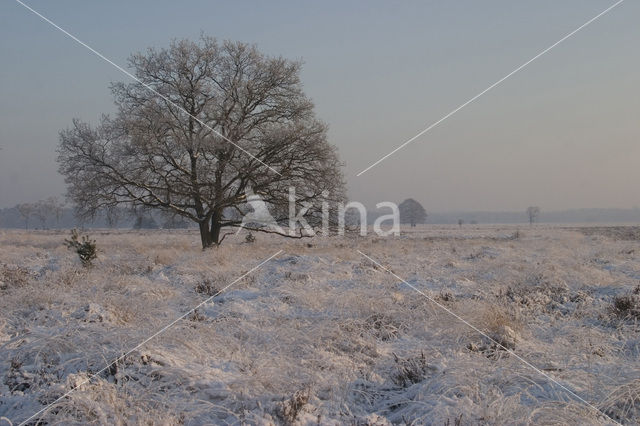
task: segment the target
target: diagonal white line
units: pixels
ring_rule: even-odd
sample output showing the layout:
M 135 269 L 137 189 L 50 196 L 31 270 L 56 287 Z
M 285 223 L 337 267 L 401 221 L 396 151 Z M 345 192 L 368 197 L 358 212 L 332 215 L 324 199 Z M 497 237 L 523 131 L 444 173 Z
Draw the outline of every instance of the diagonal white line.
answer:
M 446 115 L 423 130 L 393 150 L 358 173 L 356 176 L 360 176 L 386 159 L 411 143 L 429 131 L 491 90 L 554 48 L 586 27 L 625 1 L 626 0 L 620 0 L 556 42 L 499 80 Z
M 158 96 L 195 120 L 204 127 L 212 131 L 219 136 L 278 175 L 282 176 L 280 173 L 228 138 L 195 116 L 191 114 L 184 108 L 169 99 L 125 69 L 67 31 L 20 0 L 14 0 L 19 4 L 33 13 L 52 26 L 108 63 Z
M 114 360 L 105 367 L 97 372 L 91 375 L 64 394 L 19 424 L 19 426 L 23 426 L 33 418 L 45 412 L 79 388 L 92 380 L 92 379 L 105 371 L 115 364 L 143 346 L 150 341 L 161 334 L 205 304 L 259 268 L 283 252 L 283 250 L 280 250 L 257 265 L 220 290 L 215 294 L 206 299 L 190 310 L 162 328 L 122 355 Z
M 620 424 L 590 403 L 560 383 L 552 377 L 543 371 L 539 369 L 513 351 L 507 348 L 478 328 L 473 325 L 457 314 L 425 293 L 391 271 L 372 258 L 361 251 L 357 250 L 361 255 L 408 286 L 451 315 L 484 337 L 490 340 L 529 367 L 539 373 L 558 386 L 594 410 L 600 415 L 603 415 L 610 419 L 617 424 Z

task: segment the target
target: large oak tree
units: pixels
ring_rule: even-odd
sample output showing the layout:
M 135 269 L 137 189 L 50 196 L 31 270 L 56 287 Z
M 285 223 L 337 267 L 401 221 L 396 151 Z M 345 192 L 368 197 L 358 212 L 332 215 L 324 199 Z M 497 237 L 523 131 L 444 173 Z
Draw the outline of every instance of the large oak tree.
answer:
M 68 196 L 76 205 L 80 216 L 91 216 L 100 211 L 127 206 L 134 209 L 159 209 L 198 223 L 203 248 L 219 244 L 224 237 L 220 230 L 226 226 L 240 226 L 247 193 L 259 194 L 279 224 L 289 220 L 289 188 L 294 186 L 296 208 L 301 210 L 312 226 L 319 225 L 321 204 L 341 202 L 344 198 L 344 183 L 336 150 L 327 140 L 327 126 L 315 117 L 312 102 L 305 96 L 300 79 L 300 62 L 264 55 L 253 46 L 236 42 L 220 42 L 204 36 L 199 41 L 175 41 L 166 49 L 152 49 L 130 56 L 130 66 L 138 81 L 111 85 L 118 113 L 112 117 L 106 116 L 94 127 L 75 119 L 71 128 L 61 131 L 58 161 L 68 187 Z M 264 226 L 255 229 L 268 231 Z

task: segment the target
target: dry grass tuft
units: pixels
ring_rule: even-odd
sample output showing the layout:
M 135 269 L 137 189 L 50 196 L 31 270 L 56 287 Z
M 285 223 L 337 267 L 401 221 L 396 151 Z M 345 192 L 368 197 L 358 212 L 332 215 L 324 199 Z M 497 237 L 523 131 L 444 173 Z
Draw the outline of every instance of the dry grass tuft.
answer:
M 34 274 L 24 267 L 16 266 L 11 266 L 4 264 L 0 264 L 0 290 L 5 290 L 11 287 L 21 287 L 27 285 L 31 280 L 35 278 Z
M 481 325 L 485 329 L 489 331 L 489 333 L 497 333 L 507 327 L 517 332 L 522 329 L 522 325 L 514 313 L 511 312 L 507 307 L 496 305 L 488 305 L 483 313 Z
M 277 405 L 276 412 L 277 417 L 281 419 L 285 424 L 289 425 L 294 424 L 304 406 L 308 403 L 312 392 L 308 386 L 307 388 L 297 391 L 288 399 L 286 399 Z
M 624 319 L 631 319 L 635 320 L 640 319 L 640 295 L 636 294 L 629 294 L 625 295 L 616 296 L 613 300 L 611 308 L 613 314 L 619 318 Z
M 615 389 L 600 405 L 600 409 L 613 419 L 624 424 L 634 422 L 640 419 L 640 379 L 636 379 Z
M 400 358 L 394 354 L 395 366 L 391 376 L 392 382 L 398 386 L 405 388 L 422 381 L 427 377 L 428 373 L 436 371 L 436 368 L 428 364 L 423 351 L 418 357 Z

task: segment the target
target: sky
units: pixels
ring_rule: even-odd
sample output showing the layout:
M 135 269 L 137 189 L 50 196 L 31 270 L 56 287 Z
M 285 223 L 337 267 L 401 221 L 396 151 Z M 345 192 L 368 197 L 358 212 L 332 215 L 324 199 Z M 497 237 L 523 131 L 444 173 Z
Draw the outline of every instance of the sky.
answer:
M 127 1 L 91 2 L 76 0 L 25 0 L 27 4 L 119 65 L 126 66 L 128 55 L 152 47 L 166 47 L 172 39 L 197 38 L 202 32 L 213 37 L 255 43 L 262 52 L 303 61 L 302 80 L 306 94 L 314 101 L 317 116 L 330 125 L 329 141 L 338 147 L 342 159 L 350 198 L 370 206 L 383 201 L 399 202 L 412 196 L 429 211 L 492 210 L 522 211 L 531 204 L 548 211 L 575 208 L 629 208 L 640 205 L 640 48 L 640 1 L 628 0 L 358 178 L 358 173 L 613 4 L 611 0 L 478 0 L 322 2 L 300 1 Z M 59 131 L 69 126 L 74 116 L 95 124 L 101 114 L 115 112 L 108 83 L 129 78 L 12 0 L 0 1 L 0 208 L 65 193 L 65 183 L 57 172 L 56 151 Z

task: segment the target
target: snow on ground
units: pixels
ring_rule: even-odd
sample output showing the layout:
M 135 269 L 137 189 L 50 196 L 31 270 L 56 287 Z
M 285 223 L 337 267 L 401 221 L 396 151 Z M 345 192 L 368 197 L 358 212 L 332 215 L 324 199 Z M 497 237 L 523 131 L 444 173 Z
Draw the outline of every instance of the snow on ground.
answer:
M 78 386 L 30 422 L 45 424 L 318 424 L 384 425 L 389 424 L 638 424 L 640 413 L 640 294 L 640 244 L 636 228 L 566 228 L 537 225 L 532 228 L 508 226 L 420 227 L 404 230 L 401 237 L 383 238 L 377 236 L 292 240 L 257 234 L 257 243 L 245 243 L 243 233 L 214 250 L 200 251 L 198 235 L 190 231 L 92 231 L 100 251 L 94 267 L 87 270 L 63 244 L 66 232 L 0 231 L 0 424 L 18 424 Z M 284 252 L 115 364 L 110 363 L 278 251 Z M 389 270 L 487 334 L 542 371 L 536 371 L 507 351 L 458 320 L 383 269 Z M 359 250 L 384 265 L 382 269 L 362 256 Z

